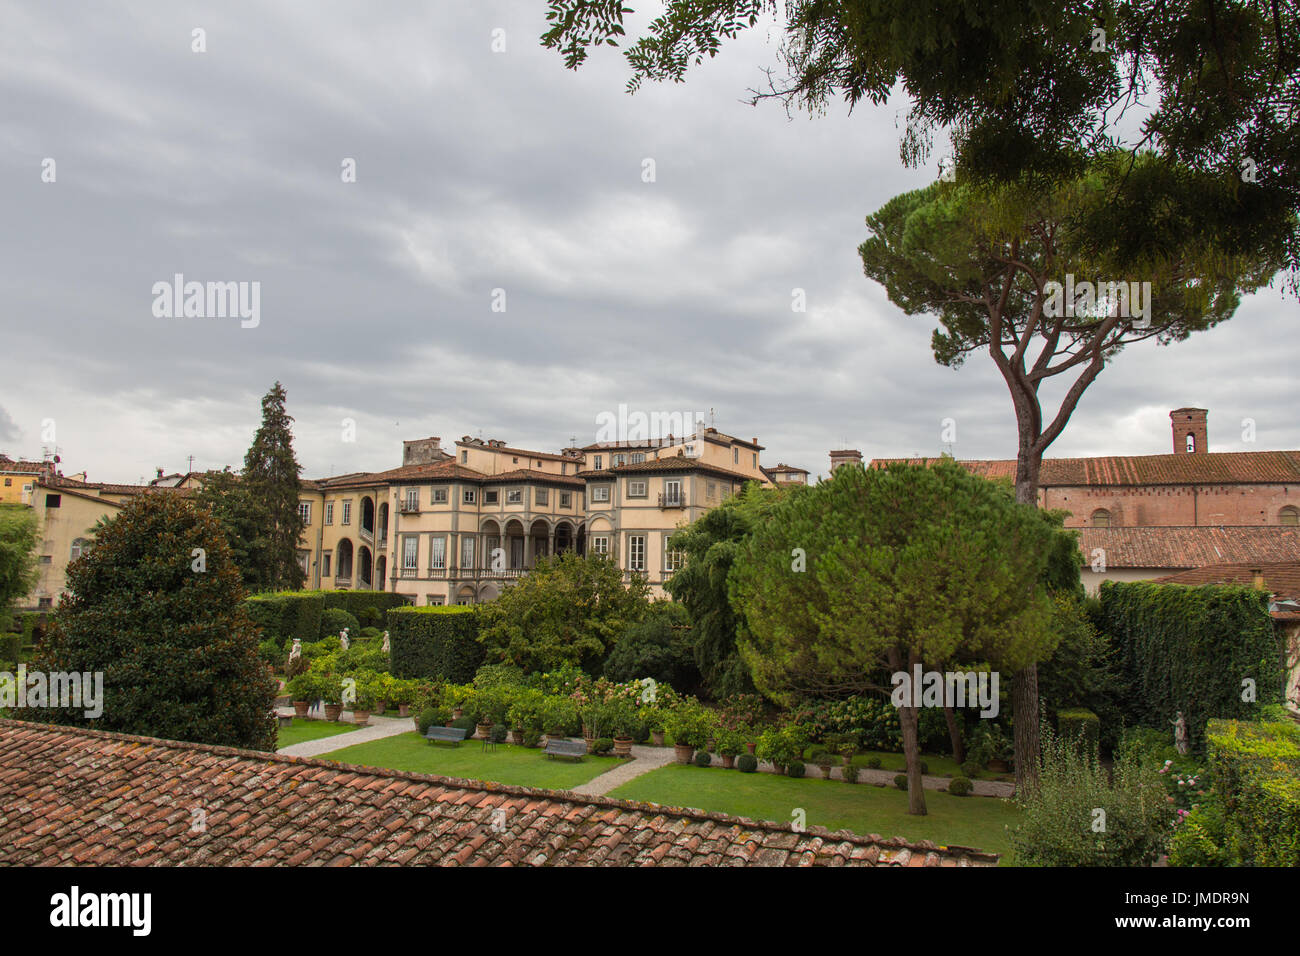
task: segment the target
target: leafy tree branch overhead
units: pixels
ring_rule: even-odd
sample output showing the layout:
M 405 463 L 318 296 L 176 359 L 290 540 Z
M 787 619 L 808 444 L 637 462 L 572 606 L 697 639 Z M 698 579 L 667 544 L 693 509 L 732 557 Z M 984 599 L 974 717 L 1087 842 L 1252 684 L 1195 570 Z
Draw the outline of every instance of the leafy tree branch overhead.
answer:
M 959 178 L 985 182 L 1052 183 L 1075 178 L 1100 156 L 1122 148 L 1134 162 L 1147 150 L 1159 160 L 1141 175 L 1117 178 L 1106 215 L 1092 223 L 1097 248 L 1158 259 L 1170 234 L 1177 245 L 1208 232 L 1234 254 L 1263 254 L 1282 263 L 1292 293 L 1300 289 L 1300 0 L 1027 0 L 958 0 L 929 4 L 900 0 L 665 0 L 641 36 L 627 42 L 625 21 L 635 11 L 617 0 L 548 0 L 550 28 L 541 40 L 575 70 L 599 46 L 624 47 L 633 92 L 646 80 L 683 82 L 689 69 L 716 55 L 724 42 L 770 18 L 784 16 L 785 42 L 767 69 L 767 87 L 751 91 L 753 102 L 773 97 L 794 108 L 819 113 L 837 96 L 849 105 L 882 103 L 899 88 L 912 102 L 899 150 L 913 167 L 929 160 L 937 133 L 948 135 Z M 1145 214 L 1166 212 L 1163 230 L 1147 232 Z

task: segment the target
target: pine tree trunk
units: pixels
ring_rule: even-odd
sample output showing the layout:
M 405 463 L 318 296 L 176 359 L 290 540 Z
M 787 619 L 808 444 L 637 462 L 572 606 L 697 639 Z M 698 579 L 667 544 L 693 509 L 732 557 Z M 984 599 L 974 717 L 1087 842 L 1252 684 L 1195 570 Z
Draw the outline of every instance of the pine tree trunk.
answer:
M 1040 748 L 1039 729 L 1039 704 L 1036 662 L 1015 673 L 1012 679 L 1012 702 L 1016 788 L 1017 794 L 1022 794 L 1037 783 Z M 1037 497 L 1041 468 L 1041 455 L 1026 451 L 1023 433 L 1021 439 L 1021 452 L 1018 458 L 1016 484 L 1016 500 L 1037 507 Z
M 903 706 L 898 708 L 907 768 L 909 803 L 909 814 L 920 815 L 927 814 L 920 763 L 919 742 L 919 720 L 918 709 L 914 706 Z
M 944 706 L 944 713 L 950 737 L 953 757 L 956 763 L 961 766 L 966 760 L 965 748 L 960 729 L 955 718 L 954 708 L 950 706 Z

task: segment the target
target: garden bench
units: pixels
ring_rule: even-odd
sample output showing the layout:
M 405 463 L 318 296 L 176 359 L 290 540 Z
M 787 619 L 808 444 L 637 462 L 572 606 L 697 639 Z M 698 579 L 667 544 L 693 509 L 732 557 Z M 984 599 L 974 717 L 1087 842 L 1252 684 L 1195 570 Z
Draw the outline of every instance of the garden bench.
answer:
M 455 728 L 436 726 L 430 726 L 424 735 L 426 740 L 453 743 L 457 745 L 466 739 L 467 733 L 466 728 Z
M 586 742 L 574 742 L 561 739 L 549 738 L 544 753 L 549 757 L 571 757 L 581 760 L 587 751 Z

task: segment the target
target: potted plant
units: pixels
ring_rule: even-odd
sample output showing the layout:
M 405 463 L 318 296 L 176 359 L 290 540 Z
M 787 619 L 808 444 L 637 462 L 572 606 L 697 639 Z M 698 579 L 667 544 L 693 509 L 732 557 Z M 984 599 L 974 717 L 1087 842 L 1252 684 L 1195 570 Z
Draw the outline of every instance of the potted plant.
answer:
M 542 708 L 545 697 L 540 690 L 530 688 L 518 692 L 507 711 L 507 723 L 512 729 L 513 742 L 522 746 L 530 734 L 540 735 L 543 729 Z
M 717 735 L 717 751 L 721 758 L 723 768 L 730 769 L 734 767 L 736 757 L 743 751 L 745 742 L 741 733 L 734 730 L 720 730 Z
M 417 685 L 415 681 L 396 678 L 388 675 L 385 694 L 389 703 L 398 707 L 399 717 L 410 717 L 411 706 L 414 701 L 417 690 Z
M 667 731 L 672 734 L 674 741 L 675 757 L 678 763 L 686 764 L 690 762 L 695 750 L 702 748 L 713 732 L 714 720 L 712 714 L 696 701 L 691 699 L 681 704 L 667 716 L 665 723 Z
M 825 779 L 831 779 L 831 771 L 835 761 L 835 756 L 827 750 L 817 755 L 815 762 L 821 771 Z
M 331 673 L 320 675 L 317 687 L 320 697 L 324 702 L 325 719 L 331 721 L 339 721 L 342 711 L 343 682 L 339 675 Z
M 646 723 L 650 730 L 652 745 L 658 747 L 663 747 L 665 743 L 665 732 L 664 717 L 662 711 L 657 708 L 647 708 Z
M 375 677 L 367 677 L 362 675 L 356 677 L 355 692 L 355 699 L 352 710 L 354 723 L 360 726 L 368 726 L 370 716 L 374 709 L 379 689 L 378 682 Z
M 287 683 L 286 688 L 292 701 L 296 717 L 307 718 L 311 705 L 320 698 L 316 692 L 315 681 L 311 672 L 307 671 L 293 676 Z
M 550 695 L 545 698 L 542 707 L 542 724 L 548 738 L 560 739 L 564 738 L 568 730 L 578 718 L 576 705 L 571 698 L 561 695 Z
M 622 758 L 631 757 L 631 749 L 633 745 L 633 734 L 641 721 L 635 708 L 628 701 L 617 698 L 606 703 L 602 710 L 602 717 L 612 736 L 615 756 Z

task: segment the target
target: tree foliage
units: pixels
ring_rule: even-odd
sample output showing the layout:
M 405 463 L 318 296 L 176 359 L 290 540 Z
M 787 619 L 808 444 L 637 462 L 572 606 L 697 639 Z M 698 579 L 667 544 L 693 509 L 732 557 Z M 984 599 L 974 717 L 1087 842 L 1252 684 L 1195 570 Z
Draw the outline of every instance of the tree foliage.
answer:
M 873 689 L 870 675 L 881 670 L 911 672 L 915 665 L 937 670 L 953 659 L 978 659 L 1015 671 L 1049 655 L 1055 644 L 1051 606 L 1043 581 L 1056 533 L 1033 507 L 1016 503 L 1004 487 L 973 476 L 956 464 L 941 462 L 930 468 L 897 464 L 884 469 L 840 468 L 830 480 L 780 501 L 747 540 L 729 576 L 732 600 L 743 611 L 747 632 L 739 645 L 761 690 L 779 699 L 847 694 Z M 917 707 L 900 707 L 913 813 L 924 813 L 917 741 Z M 795 548 L 806 553 L 806 572 L 791 563 Z
M 912 103 L 899 149 L 905 162 L 916 166 L 929 159 L 937 133 L 947 135 L 958 178 L 977 182 L 1024 183 L 1036 188 L 1078 177 L 1094 159 L 1118 147 L 1132 156 L 1152 148 L 1158 161 L 1144 175 L 1116 179 L 1108 202 L 1111 214 L 1092 222 L 1097 249 L 1142 249 L 1144 258 L 1160 257 L 1163 242 L 1172 236 L 1173 248 L 1210 233 L 1231 253 L 1284 259 L 1293 292 L 1300 277 L 1300 65 L 1300 5 L 1294 0 L 969 0 L 926 4 L 893 0 L 665 0 L 662 12 L 625 51 L 633 91 L 645 80 L 682 82 L 689 68 L 718 53 L 721 44 L 772 15 L 784 15 L 785 40 L 768 71 L 767 89 L 752 91 L 754 101 L 775 97 L 791 108 L 820 112 L 837 96 L 850 104 L 884 104 L 900 86 Z M 541 40 L 576 69 L 595 46 L 624 44 L 624 18 L 633 11 L 619 0 L 548 0 L 550 27 Z M 1133 229 L 1133 224 L 1159 219 L 1163 229 Z M 1187 172 L 1205 179 L 1189 190 Z
M 204 475 L 195 499 L 201 506 L 208 508 L 221 525 L 231 549 L 232 558 L 240 572 L 244 586 L 252 592 L 267 587 L 264 559 L 269 543 L 266 533 L 270 523 L 270 518 L 264 503 L 252 493 L 247 483 L 228 468 L 222 471 L 209 471 Z
M 302 587 L 305 575 L 298 562 L 297 551 L 304 524 L 298 508 L 301 489 L 300 468 L 293 451 L 291 425 L 293 420 L 285 410 L 286 392 L 278 381 L 262 399 L 262 422 L 245 457 L 242 479 L 250 502 L 256 502 L 248 516 L 261 522 L 256 548 L 250 548 L 250 559 L 256 570 L 256 580 L 261 588 L 273 590 L 294 590 Z
M 35 515 L 31 508 L 21 505 L 0 504 L 0 623 L 8 624 L 7 616 L 13 604 L 28 593 L 34 585 L 37 577 L 36 554 L 38 527 Z
M 540 560 L 534 570 L 509 587 L 494 601 L 481 606 L 480 641 L 486 650 L 488 663 L 510 663 L 529 672 L 555 670 L 564 665 L 578 665 L 591 674 L 599 674 L 609 651 L 627 628 L 643 619 L 649 607 L 649 584 L 636 574 L 625 585 L 622 572 L 612 560 L 600 555 L 579 556 L 570 552 Z
M 242 605 L 244 591 L 219 522 L 205 510 L 175 494 L 157 493 L 137 496 L 97 534 L 94 548 L 68 567 L 69 596 L 59 605 L 32 669 L 48 672 L 103 673 L 103 713 L 92 726 L 126 733 L 265 750 L 275 749 L 276 733 L 272 708 L 276 684 L 258 656 L 258 631 Z M 38 718 L 74 726 L 88 723 L 82 710 L 53 708 Z

